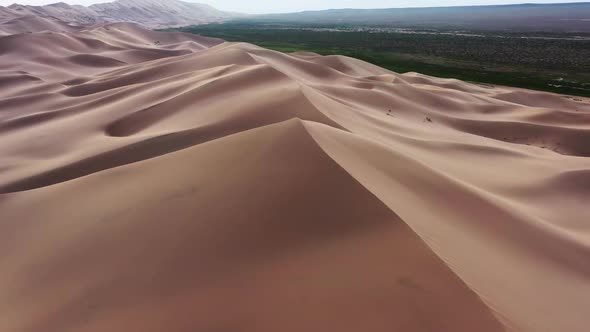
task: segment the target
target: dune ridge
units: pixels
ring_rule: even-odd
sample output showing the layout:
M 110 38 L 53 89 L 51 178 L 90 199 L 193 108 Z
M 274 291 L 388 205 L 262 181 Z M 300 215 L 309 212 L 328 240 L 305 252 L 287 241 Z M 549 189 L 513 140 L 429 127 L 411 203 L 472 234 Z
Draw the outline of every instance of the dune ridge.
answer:
M 155 32 L 125 22 L 61 31 L 62 26 L 28 21 L 26 34 L 0 25 L 0 99 L 0 330 L 5 331 L 305 331 L 464 331 L 585 332 L 588 327 L 587 309 L 590 305 L 590 208 L 587 203 L 590 196 L 590 103 L 584 99 L 504 87 L 493 87 L 411 73 L 398 74 L 352 58 L 304 53 L 284 54 L 244 43 L 236 43 L 186 34 Z

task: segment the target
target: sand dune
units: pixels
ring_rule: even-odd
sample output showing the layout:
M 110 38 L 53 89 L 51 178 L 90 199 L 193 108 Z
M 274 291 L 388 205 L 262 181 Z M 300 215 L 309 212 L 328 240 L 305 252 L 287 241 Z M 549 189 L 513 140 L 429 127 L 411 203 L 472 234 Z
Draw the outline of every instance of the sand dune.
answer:
M 587 100 L 510 88 L 485 86 L 409 73 L 401 75 L 352 58 L 304 53 L 285 54 L 242 43 L 230 43 L 192 35 L 148 31 L 131 24 L 113 24 L 63 31 L 39 22 L 27 22 L 28 35 L 0 26 L 0 97 L 0 330 L 13 332 L 66 331 L 460 331 L 587 332 L 590 289 L 590 146 L 590 104 Z
M 161 28 L 183 26 L 224 21 L 229 18 L 244 16 L 241 14 L 221 11 L 207 4 L 196 3 L 192 1 L 166 0 L 114 0 L 101 3 L 96 2 L 88 7 L 81 5 L 72 5 L 62 2 L 39 5 L 13 4 L 7 7 L 0 6 L 0 24 L 2 19 L 27 16 L 50 20 L 59 20 L 78 25 L 88 25 L 118 22 L 128 22 L 140 24 L 149 28 Z M 25 29 L 20 32 L 30 31 L 30 29 Z
M 39 32 L 45 31 L 68 32 L 74 32 L 81 28 L 76 26 L 68 24 L 50 17 L 44 17 L 32 15 L 25 16 L 15 15 L 10 15 L 11 13 L 7 11 L 0 11 L 0 36 L 5 35 Z M 6 17 L 3 17 L 5 13 Z

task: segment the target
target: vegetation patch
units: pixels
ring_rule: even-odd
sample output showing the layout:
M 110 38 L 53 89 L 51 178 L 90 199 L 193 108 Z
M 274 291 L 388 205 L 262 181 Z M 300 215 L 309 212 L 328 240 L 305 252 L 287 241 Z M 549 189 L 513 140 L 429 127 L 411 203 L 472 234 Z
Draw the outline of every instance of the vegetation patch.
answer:
M 171 30 L 188 32 L 233 41 L 249 42 L 267 48 L 285 52 L 306 51 L 326 55 L 338 54 L 357 58 L 400 73 L 417 72 L 432 76 L 461 79 L 461 80 L 542 90 L 571 95 L 590 96 L 590 37 L 578 34 L 564 33 L 461 31 L 430 28 L 406 28 L 335 25 L 322 25 L 251 22 L 232 22 L 185 27 Z

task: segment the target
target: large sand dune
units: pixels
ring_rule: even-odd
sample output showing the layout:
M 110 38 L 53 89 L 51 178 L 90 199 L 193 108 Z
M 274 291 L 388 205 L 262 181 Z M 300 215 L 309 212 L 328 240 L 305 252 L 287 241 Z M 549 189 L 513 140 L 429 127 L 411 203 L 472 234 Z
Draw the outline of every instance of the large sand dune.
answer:
M 475 331 L 586 332 L 590 326 L 590 104 L 585 100 L 531 91 L 471 84 L 410 73 L 401 75 L 355 59 L 306 53 L 285 54 L 242 43 L 232 43 L 184 34 L 147 31 L 127 23 L 64 30 L 62 25 L 28 20 L 0 26 L 6 36 L 0 38 L 0 332 L 205 331 L 471 332 Z M 14 34 L 18 25 L 34 33 Z
M 40 17 L 50 20 L 59 20 L 78 25 L 88 25 L 121 22 L 137 23 L 150 28 L 161 28 L 177 26 L 184 26 L 222 21 L 242 14 L 220 11 L 209 5 L 197 3 L 191 1 L 169 0 L 113 0 L 102 3 L 95 3 L 88 7 L 80 5 L 71 5 L 61 2 L 44 5 L 29 5 L 13 4 L 7 7 L 0 6 L 0 21 L 12 17 Z M 31 30 L 24 26 L 22 32 Z

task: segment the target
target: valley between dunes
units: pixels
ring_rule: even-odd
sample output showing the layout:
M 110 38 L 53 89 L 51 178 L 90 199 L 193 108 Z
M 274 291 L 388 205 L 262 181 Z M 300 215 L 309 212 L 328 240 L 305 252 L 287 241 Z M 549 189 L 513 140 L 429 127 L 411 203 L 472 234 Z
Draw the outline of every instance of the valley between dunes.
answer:
M 398 74 L 352 58 L 304 53 L 285 54 L 244 43 L 231 43 L 187 34 L 156 32 L 121 23 L 82 28 L 38 17 L 12 19 L 0 35 L 0 330 L 4 332 L 204 331 L 473 332 L 586 332 L 590 325 L 590 106 L 587 100 L 513 88 L 487 86 L 411 73 Z

